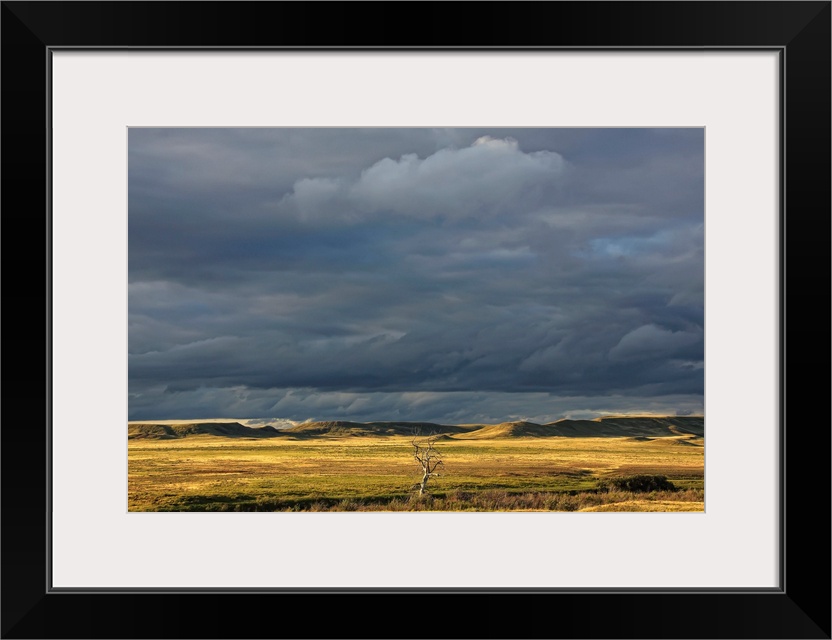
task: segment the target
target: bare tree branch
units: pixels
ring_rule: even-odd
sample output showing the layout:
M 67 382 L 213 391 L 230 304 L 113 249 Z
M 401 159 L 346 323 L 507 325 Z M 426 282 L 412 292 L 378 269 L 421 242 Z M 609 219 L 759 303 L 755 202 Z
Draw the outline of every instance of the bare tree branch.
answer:
M 415 459 L 419 464 L 423 474 L 421 482 L 416 484 L 414 487 L 419 487 L 419 495 L 425 495 L 428 478 L 441 476 L 436 470 L 440 465 L 444 466 L 440 452 L 433 447 L 439 438 L 438 434 L 432 433 L 420 441 L 418 430 L 414 430 L 414 436 L 411 443 L 414 448 L 413 454 Z

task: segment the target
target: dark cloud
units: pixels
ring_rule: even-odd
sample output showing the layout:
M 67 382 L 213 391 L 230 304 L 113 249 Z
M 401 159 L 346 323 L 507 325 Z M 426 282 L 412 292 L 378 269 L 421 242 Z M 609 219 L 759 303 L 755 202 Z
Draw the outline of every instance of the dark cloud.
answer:
M 698 129 L 131 129 L 129 136 L 129 362 L 131 419 L 208 417 L 475 420 L 500 419 L 630 410 L 702 411 L 704 340 L 704 226 L 703 131 Z

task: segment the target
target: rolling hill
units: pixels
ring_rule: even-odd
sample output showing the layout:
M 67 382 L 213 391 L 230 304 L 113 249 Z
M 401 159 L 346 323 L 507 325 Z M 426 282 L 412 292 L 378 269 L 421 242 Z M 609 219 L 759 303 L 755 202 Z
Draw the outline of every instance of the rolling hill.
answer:
M 346 421 L 323 421 L 302 423 L 286 429 L 277 429 L 269 425 L 262 427 L 247 427 L 237 422 L 203 422 L 163 424 L 134 422 L 128 423 L 128 439 L 172 439 L 201 435 L 253 438 L 287 437 L 302 438 L 325 436 L 337 436 L 442 435 L 456 439 L 484 439 L 536 437 L 625 437 L 637 440 L 647 440 L 660 437 L 686 436 L 697 441 L 704 437 L 704 416 L 610 416 L 589 420 L 564 419 L 544 424 L 522 421 L 507 422 L 489 425 L 447 425 L 425 422 L 411 422 L 381 421 L 365 423 Z
M 280 436 L 281 432 L 270 425 L 254 428 L 247 427 L 237 422 L 195 422 L 191 423 L 159 424 L 155 423 L 128 423 L 128 439 L 173 439 L 197 435 L 204 435 L 221 436 L 235 438 L 243 437 L 250 438 L 259 438 Z
M 557 435 L 548 426 L 525 421 L 518 421 L 514 422 L 509 422 L 493 425 L 483 425 L 455 437 L 461 439 L 485 439 L 515 437 L 543 437 Z
M 612 437 L 649 438 L 687 435 L 704 437 L 704 417 L 698 416 L 674 417 L 647 417 L 616 416 L 599 418 L 592 420 L 580 420 L 564 419 L 544 424 L 540 424 L 522 421 L 518 422 L 508 422 L 497 425 L 485 425 L 455 437 L 459 439 L 484 439 L 514 437 Z
M 597 437 L 612 436 L 642 436 L 653 437 L 677 435 L 689 435 L 704 436 L 704 416 L 682 416 L 664 417 L 642 416 L 612 416 L 588 420 L 561 420 L 545 425 L 557 431 L 558 435 L 571 436 Z
M 364 423 L 341 421 L 326 421 L 303 423 L 284 430 L 284 433 L 295 435 L 349 435 L 356 436 L 389 435 L 407 435 L 454 434 L 467 432 L 467 428 L 454 425 L 444 425 L 426 422 L 390 422 L 384 421 Z

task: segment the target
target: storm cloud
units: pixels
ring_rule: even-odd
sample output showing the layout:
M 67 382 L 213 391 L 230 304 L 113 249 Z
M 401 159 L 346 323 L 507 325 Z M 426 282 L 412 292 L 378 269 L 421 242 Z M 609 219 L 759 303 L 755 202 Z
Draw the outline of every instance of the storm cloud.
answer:
M 129 419 L 218 418 L 397 420 L 488 422 L 522 418 L 542 421 L 617 412 L 702 412 L 704 382 L 704 132 L 699 129 L 134 129 L 129 130 Z

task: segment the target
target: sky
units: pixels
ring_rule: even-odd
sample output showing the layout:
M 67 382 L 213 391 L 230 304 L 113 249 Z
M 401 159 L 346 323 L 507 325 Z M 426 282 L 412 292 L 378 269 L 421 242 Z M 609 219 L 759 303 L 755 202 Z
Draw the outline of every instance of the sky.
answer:
M 614 414 L 701 414 L 704 410 L 704 129 L 442 128 L 130 128 L 128 151 L 129 420 L 232 418 L 279 425 L 308 420 L 403 420 L 462 424 L 528 420 L 539 422 Z

